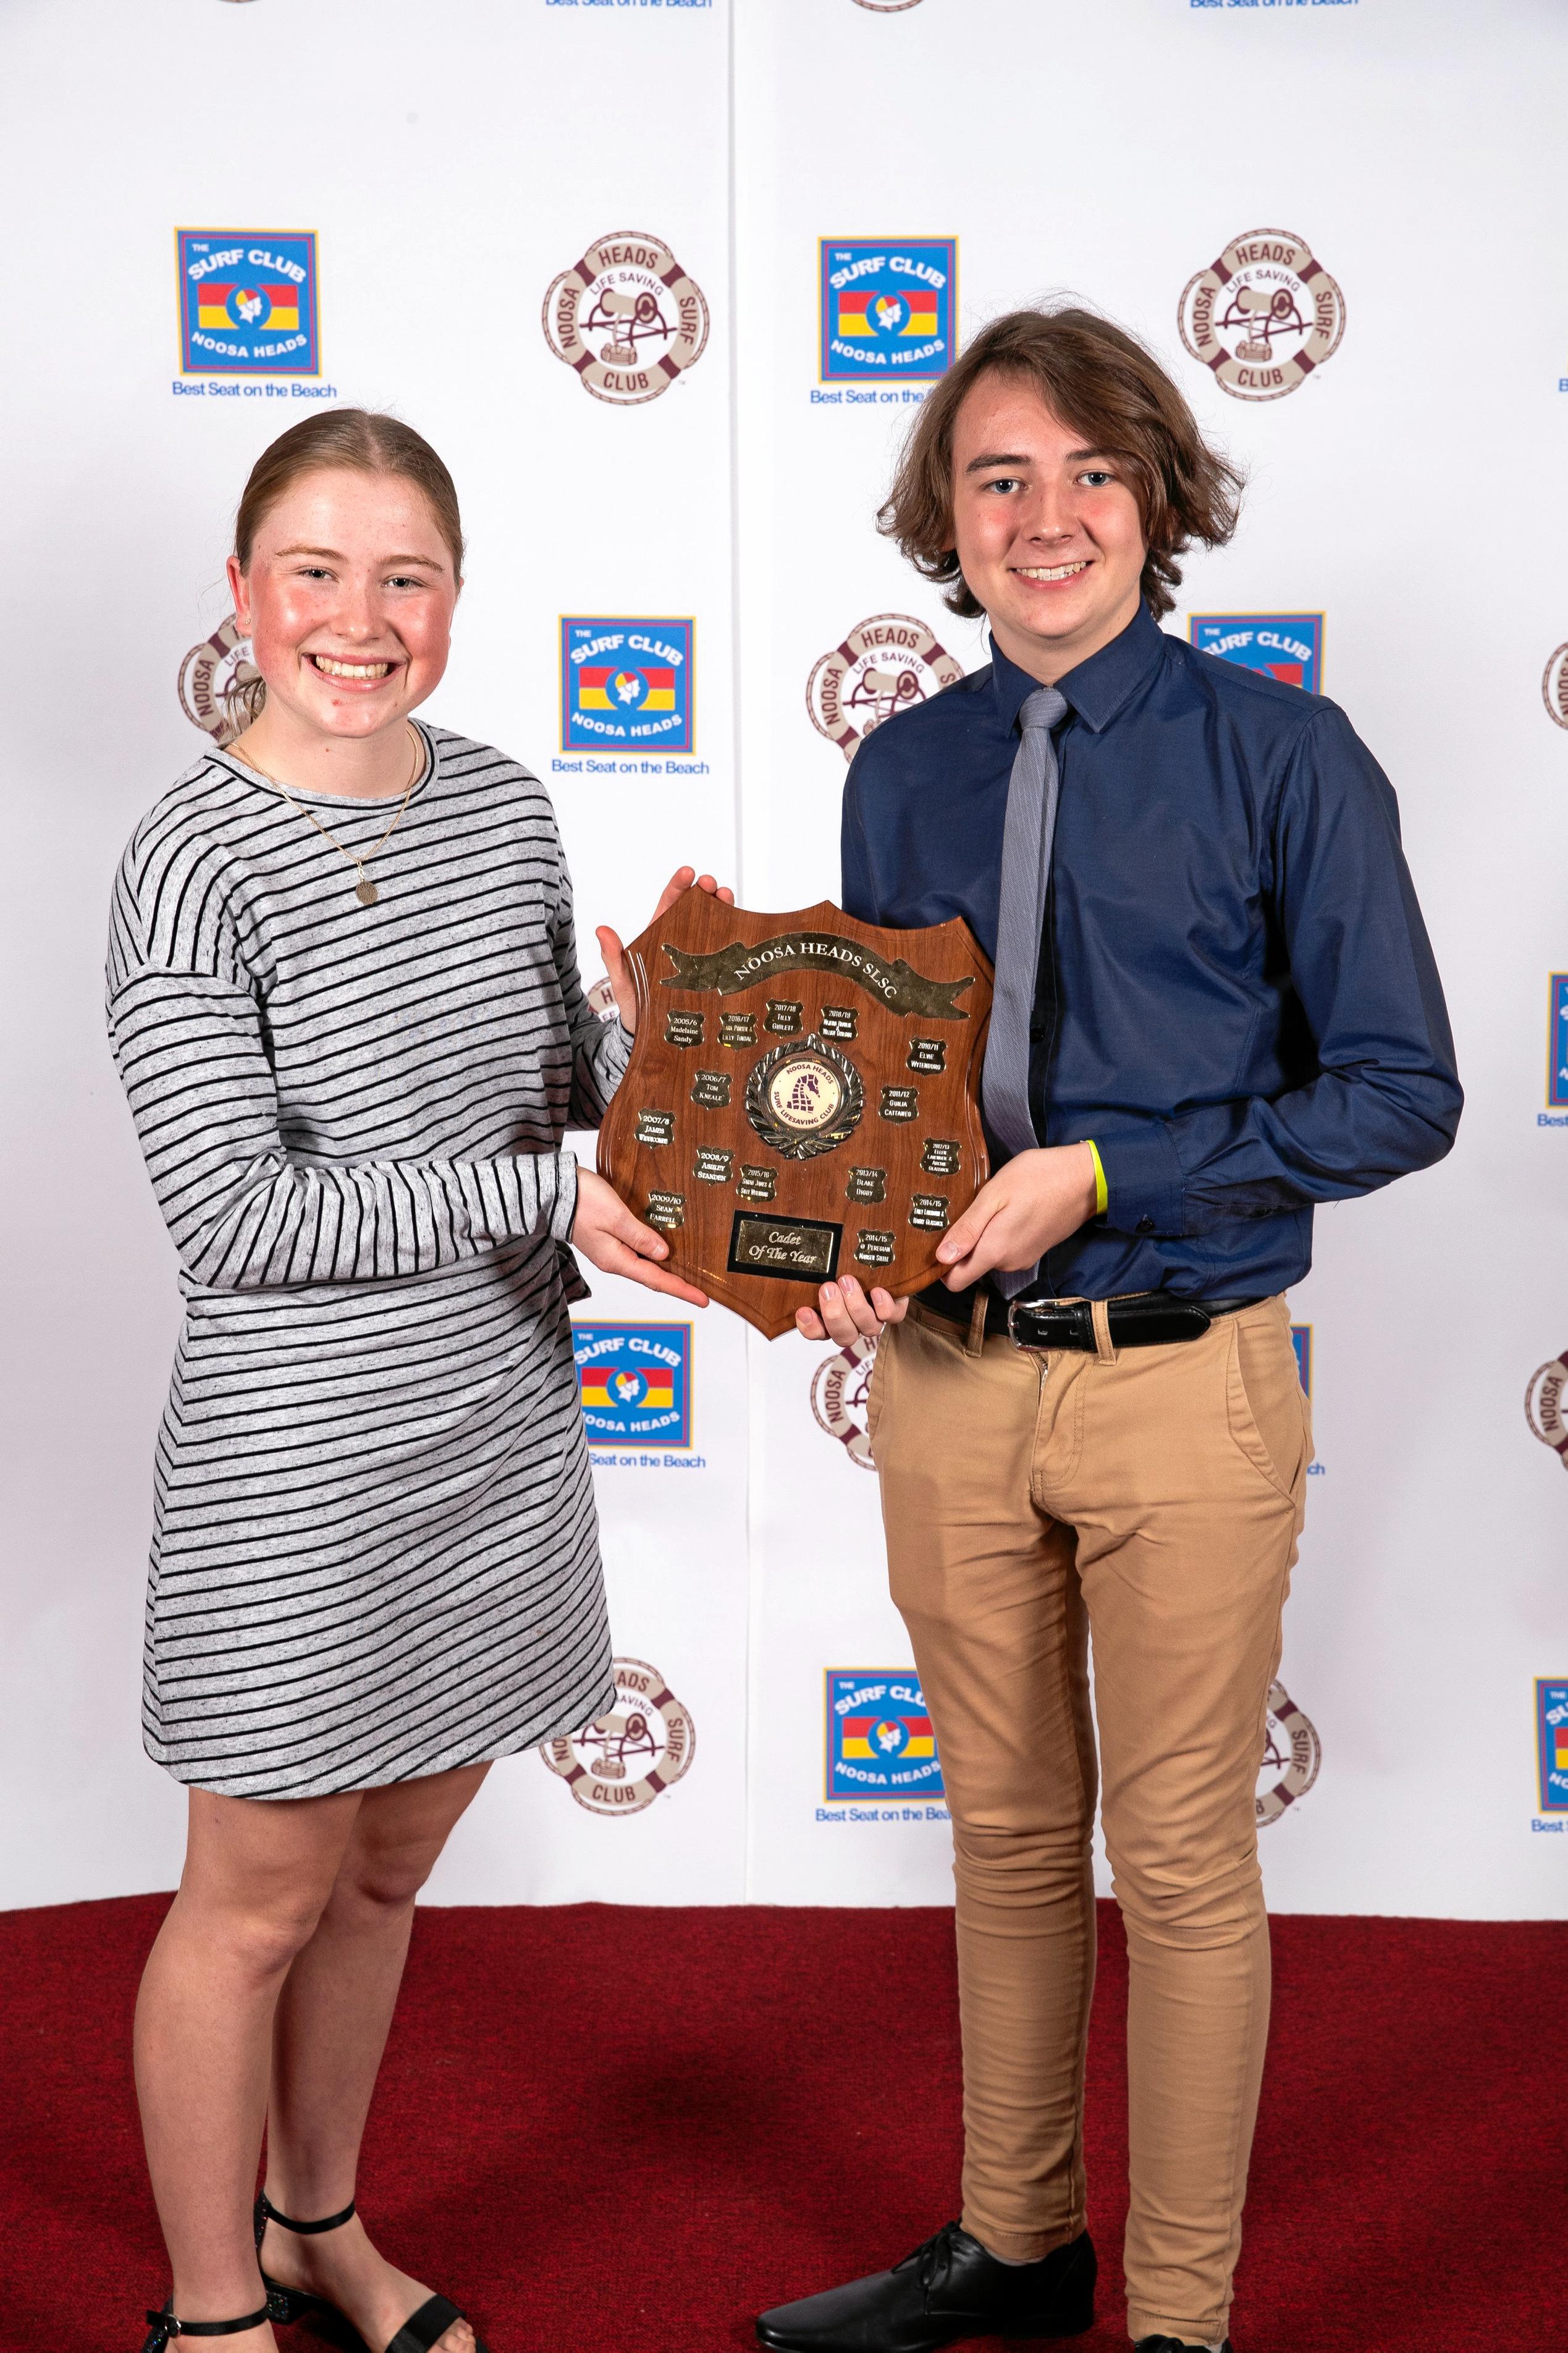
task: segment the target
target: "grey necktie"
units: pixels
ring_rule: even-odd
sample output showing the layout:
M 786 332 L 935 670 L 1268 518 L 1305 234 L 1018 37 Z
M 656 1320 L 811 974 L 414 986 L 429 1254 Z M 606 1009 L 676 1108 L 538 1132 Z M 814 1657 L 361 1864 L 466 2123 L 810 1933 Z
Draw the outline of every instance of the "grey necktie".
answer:
M 1022 739 L 1010 775 L 1004 835 L 994 1005 L 983 1072 L 983 1107 L 993 1134 L 1012 1155 L 1038 1146 L 1029 1105 L 1030 1038 L 1058 797 L 1058 769 L 1050 731 L 1067 711 L 1066 698 L 1055 688 L 1039 687 L 1026 699 L 1020 715 Z M 991 1282 L 1006 1298 L 1016 1296 L 1035 1278 L 1037 1268 L 992 1272 Z

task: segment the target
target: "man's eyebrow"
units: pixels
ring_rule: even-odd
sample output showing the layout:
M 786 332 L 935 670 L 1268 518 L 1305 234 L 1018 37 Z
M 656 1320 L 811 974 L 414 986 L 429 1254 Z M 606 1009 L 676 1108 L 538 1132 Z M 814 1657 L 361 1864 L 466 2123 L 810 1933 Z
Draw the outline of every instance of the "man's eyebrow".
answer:
M 1037 461 L 1019 453 L 988 453 L 976 457 L 964 468 L 967 475 L 1005 466 L 1026 467 Z M 1078 464 L 1094 458 L 1103 458 L 1110 453 L 1098 448 L 1087 448 L 1065 452 L 1064 463 Z

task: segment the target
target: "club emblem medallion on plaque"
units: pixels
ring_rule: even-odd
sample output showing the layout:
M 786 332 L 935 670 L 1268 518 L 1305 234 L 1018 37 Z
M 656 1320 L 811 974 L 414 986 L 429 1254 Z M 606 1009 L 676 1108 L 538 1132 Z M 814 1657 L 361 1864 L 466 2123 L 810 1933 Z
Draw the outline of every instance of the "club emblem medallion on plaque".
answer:
M 731 1307 L 770 1338 L 787 1331 L 817 1284 L 843 1273 L 905 1296 L 937 1279 L 936 1243 L 985 1181 L 989 1170 L 979 1111 L 980 1079 L 992 995 L 992 965 L 962 920 L 907 932 L 863 924 L 827 902 L 792 915 L 750 913 L 693 888 L 626 950 L 638 1006 L 631 1060 L 599 1134 L 598 1169 L 636 1213 L 669 1240 L 669 1267 Z

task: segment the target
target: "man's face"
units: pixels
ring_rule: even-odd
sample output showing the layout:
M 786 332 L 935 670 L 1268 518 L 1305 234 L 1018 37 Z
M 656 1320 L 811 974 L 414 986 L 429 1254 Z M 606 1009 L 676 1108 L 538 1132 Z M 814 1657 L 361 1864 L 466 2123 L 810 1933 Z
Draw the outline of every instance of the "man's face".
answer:
M 1134 617 L 1146 549 L 1137 500 L 1116 459 L 1086 445 L 1086 436 L 1060 422 L 1032 382 L 1012 375 L 987 372 L 970 388 L 954 419 L 952 491 L 954 543 L 963 579 L 987 613 L 995 642 L 1018 667 L 1047 682 L 1053 681 L 1115 637 Z

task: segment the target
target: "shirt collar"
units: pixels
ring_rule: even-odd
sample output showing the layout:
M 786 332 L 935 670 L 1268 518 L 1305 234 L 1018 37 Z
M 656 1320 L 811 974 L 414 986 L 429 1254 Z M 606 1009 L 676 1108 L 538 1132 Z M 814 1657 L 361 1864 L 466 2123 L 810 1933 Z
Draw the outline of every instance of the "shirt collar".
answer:
M 1076 717 L 1097 733 L 1114 719 L 1160 661 L 1163 634 L 1142 601 L 1132 619 L 1118 636 L 1055 682 Z M 998 716 L 1006 731 L 1016 729 L 1024 701 L 1041 683 L 1014 664 L 991 639 L 994 694 Z

